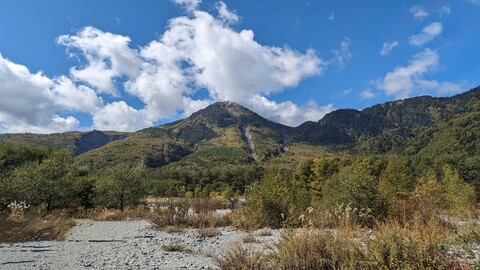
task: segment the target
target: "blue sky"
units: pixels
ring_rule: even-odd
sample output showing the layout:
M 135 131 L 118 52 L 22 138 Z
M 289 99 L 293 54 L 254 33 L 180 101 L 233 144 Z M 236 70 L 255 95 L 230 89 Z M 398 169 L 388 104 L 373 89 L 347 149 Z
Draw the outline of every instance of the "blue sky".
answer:
M 418 95 L 450 96 L 480 85 L 480 0 L 396 1 L 392 0 L 342 1 L 312 0 L 305 1 L 195 0 L 106 1 L 25 0 L 21 1 L 0 1 L 0 132 L 26 132 L 45 133 L 92 129 L 132 131 L 182 118 L 216 101 L 233 100 L 272 120 L 295 127 L 308 119 L 316 121 L 332 110 L 343 108 L 362 109 L 375 104 Z

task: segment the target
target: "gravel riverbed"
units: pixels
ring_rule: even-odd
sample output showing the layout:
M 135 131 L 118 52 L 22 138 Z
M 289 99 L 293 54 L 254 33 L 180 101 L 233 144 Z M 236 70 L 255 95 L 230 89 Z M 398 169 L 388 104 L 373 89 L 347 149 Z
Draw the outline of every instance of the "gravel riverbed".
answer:
M 149 222 L 144 220 L 132 221 L 106 221 L 102 222 L 86 220 L 77 220 L 76 225 L 67 236 L 65 241 L 61 242 L 55 241 L 30 242 L 11 244 L 0 244 L 0 269 L 216 269 L 213 257 L 220 256 L 233 246 L 240 244 L 246 248 L 264 248 L 272 245 L 278 241 L 281 233 L 277 230 L 271 230 L 271 235 L 261 236 L 259 232 L 252 232 L 257 243 L 243 243 L 243 239 L 248 233 L 227 228 L 219 228 L 220 234 L 214 237 L 206 238 L 201 237 L 198 229 L 187 229 L 179 232 L 169 233 L 162 231 L 154 230 Z M 186 249 L 183 251 L 165 251 L 163 247 L 172 244 L 178 244 Z

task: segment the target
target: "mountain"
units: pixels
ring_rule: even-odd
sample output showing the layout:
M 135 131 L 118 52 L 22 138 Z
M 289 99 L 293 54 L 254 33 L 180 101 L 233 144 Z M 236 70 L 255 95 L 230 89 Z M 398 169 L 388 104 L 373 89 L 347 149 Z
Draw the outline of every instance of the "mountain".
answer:
M 125 139 L 86 153 L 77 158 L 79 164 L 94 165 L 101 167 L 117 161 L 126 162 L 140 162 L 152 167 L 156 167 L 180 160 L 184 163 L 194 163 L 201 166 L 207 164 L 217 163 L 222 164 L 246 164 L 256 161 L 264 160 L 271 156 L 279 154 L 282 150 L 283 145 L 295 136 L 295 129 L 267 120 L 238 104 L 226 101 L 215 103 L 193 114 L 186 119 L 160 126 L 151 127 L 132 134 Z
M 94 130 L 89 132 L 71 132 L 47 134 L 17 133 L 19 134 L 0 134 L 0 144 L 8 143 L 17 144 L 25 144 L 65 149 L 75 155 L 78 155 L 103 146 L 114 141 L 123 139 L 127 137 L 129 133 L 121 132 L 106 132 Z
M 268 120 L 240 105 L 229 101 L 215 103 L 193 114 L 188 118 L 164 125 L 151 127 L 132 133 L 124 133 L 93 131 L 84 133 L 78 132 L 45 135 L 25 134 L 0 134 L 0 143 L 28 143 L 63 148 L 76 155 L 77 164 L 100 168 L 122 162 L 135 164 L 142 163 L 150 167 L 157 167 L 175 163 L 180 166 L 214 166 L 252 164 L 265 161 L 293 164 L 302 158 L 339 153 L 348 153 L 364 155 L 397 153 L 401 154 L 434 156 L 444 154 L 451 154 L 472 156 L 480 153 L 480 86 L 467 92 L 448 98 L 438 98 L 423 96 L 379 104 L 363 110 L 343 109 L 331 112 L 317 122 L 307 122 L 297 127 L 289 127 Z

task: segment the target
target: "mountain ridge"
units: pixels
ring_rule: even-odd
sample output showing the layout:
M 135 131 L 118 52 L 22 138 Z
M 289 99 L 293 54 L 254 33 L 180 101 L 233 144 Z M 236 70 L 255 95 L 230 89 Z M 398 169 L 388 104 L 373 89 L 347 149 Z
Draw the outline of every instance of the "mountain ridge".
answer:
M 378 154 L 397 153 L 436 153 L 440 151 L 431 149 L 424 150 L 423 147 L 439 147 L 434 134 L 444 134 L 446 129 L 457 127 L 456 132 L 458 138 L 453 138 L 450 143 L 463 153 L 478 153 L 479 149 L 464 149 L 465 140 L 476 140 L 480 135 L 477 125 L 469 125 L 470 137 L 462 135 L 462 128 L 457 126 L 469 121 L 477 121 L 476 115 L 480 112 L 480 87 L 451 97 L 441 97 L 421 96 L 378 104 L 361 110 L 349 109 L 340 109 L 327 114 L 316 122 L 308 121 L 296 127 L 291 127 L 268 120 L 239 104 L 229 101 L 216 102 L 194 113 L 185 119 L 158 126 L 154 126 L 131 133 L 94 131 L 88 132 L 70 132 L 44 135 L 26 134 L 0 134 L 0 143 L 28 143 L 66 149 L 77 156 L 78 163 L 109 165 L 118 162 L 141 162 L 153 168 L 176 162 L 205 164 L 211 161 L 221 164 L 234 163 L 245 164 L 264 161 L 282 154 L 289 144 L 296 143 L 312 145 L 332 152 L 345 151 L 351 153 Z

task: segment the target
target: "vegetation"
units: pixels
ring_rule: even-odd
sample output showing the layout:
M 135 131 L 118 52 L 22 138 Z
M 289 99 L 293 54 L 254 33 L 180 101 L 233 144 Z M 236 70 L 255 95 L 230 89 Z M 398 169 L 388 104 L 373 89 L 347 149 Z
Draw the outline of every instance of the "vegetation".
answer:
M 126 135 L 102 132 L 57 134 L 43 137 L 29 134 L 0 136 L 0 143 L 0 241 L 15 241 L 46 239 L 60 239 L 71 223 L 70 216 L 109 220 L 129 218 L 148 218 L 159 228 L 167 230 L 185 227 L 199 228 L 199 234 L 205 238 L 219 233 L 214 227 L 231 225 L 241 229 L 254 229 L 267 227 L 287 229 L 275 251 L 269 254 L 248 252 L 239 247 L 217 262 L 222 269 L 242 269 L 246 266 L 261 269 L 452 269 L 473 265 L 468 258 L 468 247 L 480 240 L 478 227 L 461 226 L 450 220 L 478 218 L 477 206 L 480 199 L 480 170 L 479 145 L 480 88 L 451 98 L 421 97 L 377 105 L 362 111 L 342 110 L 331 113 L 318 122 L 308 122 L 294 129 L 271 122 L 236 104 L 228 102 L 214 104 L 184 120 Z M 170 198 L 163 204 L 152 211 L 142 206 L 147 196 Z M 234 210 L 230 216 L 217 216 L 213 212 L 225 203 Z M 252 243 L 256 238 L 248 236 L 243 241 Z M 55 141 L 68 138 L 64 145 Z M 36 146 L 20 144 L 29 141 Z

